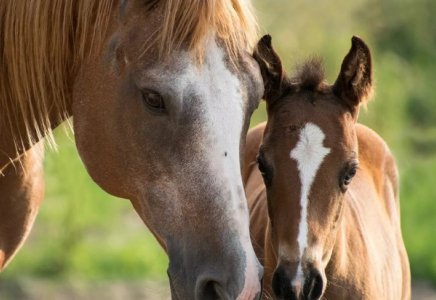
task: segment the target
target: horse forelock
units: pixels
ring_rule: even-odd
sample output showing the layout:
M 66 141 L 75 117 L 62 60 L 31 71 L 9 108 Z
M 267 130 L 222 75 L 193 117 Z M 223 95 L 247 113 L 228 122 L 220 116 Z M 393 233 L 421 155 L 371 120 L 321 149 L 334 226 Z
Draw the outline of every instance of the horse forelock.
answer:
M 146 46 L 144 52 L 157 45 L 161 57 L 168 57 L 173 52 L 181 48 L 182 44 L 188 44 L 188 50 L 195 53 L 200 62 L 203 61 L 205 42 L 213 31 L 225 46 L 230 58 L 233 62 L 237 62 L 239 55 L 243 52 L 248 50 L 256 42 L 257 36 L 257 21 L 255 17 L 250 0 L 226 0 L 216 1 L 194 0 L 187 1 L 183 0 L 145 0 L 144 3 L 150 6 L 162 6 L 163 20 L 160 25 L 152 42 Z

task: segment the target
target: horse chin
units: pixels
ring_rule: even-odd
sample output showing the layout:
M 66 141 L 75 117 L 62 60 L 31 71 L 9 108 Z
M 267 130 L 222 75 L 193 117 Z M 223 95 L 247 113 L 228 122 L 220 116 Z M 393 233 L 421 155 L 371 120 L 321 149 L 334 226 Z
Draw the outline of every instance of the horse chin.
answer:
M 177 300 L 182 299 L 178 296 L 177 289 L 175 286 L 175 285 L 174 281 L 173 281 L 171 276 L 168 274 L 170 286 L 171 296 L 172 300 Z

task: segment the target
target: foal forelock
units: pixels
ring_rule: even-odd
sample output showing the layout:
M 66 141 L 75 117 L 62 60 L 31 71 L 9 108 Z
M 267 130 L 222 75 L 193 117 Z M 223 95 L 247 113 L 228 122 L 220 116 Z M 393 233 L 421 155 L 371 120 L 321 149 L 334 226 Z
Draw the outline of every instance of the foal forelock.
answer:
M 299 139 L 294 149 L 290 153 L 290 157 L 296 161 L 297 163 L 301 185 L 301 192 L 300 199 L 301 213 L 299 225 L 298 238 L 297 238 L 299 249 L 299 261 L 296 278 L 297 280 L 303 278 L 302 266 L 302 262 L 301 258 L 308 245 L 308 231 L 309 229 L 307 217 L 307 213 L 311 188 L 317 173 L 324 160 L 325 156 L 330 153 L 330 149 L 323 146 L 325 135 L 320 127 L 312 123 L 308 123 L 300 130 Z

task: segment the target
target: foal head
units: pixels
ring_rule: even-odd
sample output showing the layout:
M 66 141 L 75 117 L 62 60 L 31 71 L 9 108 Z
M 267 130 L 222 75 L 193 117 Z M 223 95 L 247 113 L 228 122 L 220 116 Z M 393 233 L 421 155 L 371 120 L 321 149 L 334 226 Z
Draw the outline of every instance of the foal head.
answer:
M 251 246 L 248 228 L 248 213 L 241 175 L 241 155 L 251 114 L 259 104 L 263 91 L 263 84 L 257 63 L 247 50 L 251 24 L 245 18 L 249 14 L 237 0 L 214 1 L 147 0 L 121 1 L 120 17 L 116 16 L 103 61 L 91 66 L 84 67 L 76 90 L 73 108 L 77 146 L 91 176 L 104 189 L 111 194 L 131 200 L 135 209 L 166 250 L 170 260 L 168 269 L 173 299 L 258 299 L 261 291 L 260 279 L 263 273 Z
M 328 85 L 324 79 L 322 62 L 314 58 L 299 67 L 295 76 L 290 78 L 286 75 L 279 57 L 271 46 L 271 37 L 265 36 L 259 43 L 255 52 L 255 57 L 260 65 L 265 84 L 265 92 L 264 97 L 267 103 L 268 120 L 258 158 L 259 168 L 264 178 L 268 199 L 268 208 L 272 231 L 272 243 L 277 257 L 277 264 L 272 281 L 273 291 L 279 299 L 320 299 L 326 287 L 325 269 L 331 257 L 337 231 L 341 223 L 345 195 L 358 167 L 358 147 L 354 126 L 358 115 L 359 105 L 370 96 L 372 89 L 371 56 L 368 47 L 359 37 L 353 37 L 351 49 L 343 61 L 340 73 L 334 85 Z

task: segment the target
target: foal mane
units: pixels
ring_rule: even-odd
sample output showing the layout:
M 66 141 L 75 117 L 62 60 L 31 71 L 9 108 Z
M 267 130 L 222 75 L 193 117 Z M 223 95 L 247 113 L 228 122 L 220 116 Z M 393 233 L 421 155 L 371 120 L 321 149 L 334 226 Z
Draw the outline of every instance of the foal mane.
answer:
M 8 125 L 13 130 L 19 126 L 17 119 L 24 119 L 25 136 L 18 136 L 18 132 L 13 132 L 17 149 L 24 148 L 24 141 L 31 144 L 47 136 L 51 146 L 55 145 L 51 132 L 53 125 L 68 119 L 67 105 L 71 92 L 71 80 L 78 71 L 84 59 L 99 52 L 104 43 L 111 14 L 121 0 L 36 0 L 28 1 L 0 0 L 0 121 L 3 126 Z M 141 0 L 144 5 L 163 5 L 163 23 L 156 32 L 154 40 L 146 47 L 158 47 L 160 55 L 168 56 L 185 42 L 201 61 L 203 54 L 204 42 L 209 32 L 214 31 L 222 41 L 232 61 L 236 61 L 239 54 L 255 43 L 257 26 L 250 0 Z M 128 0 L 123 0 L 122 5 L 126 4 Z

